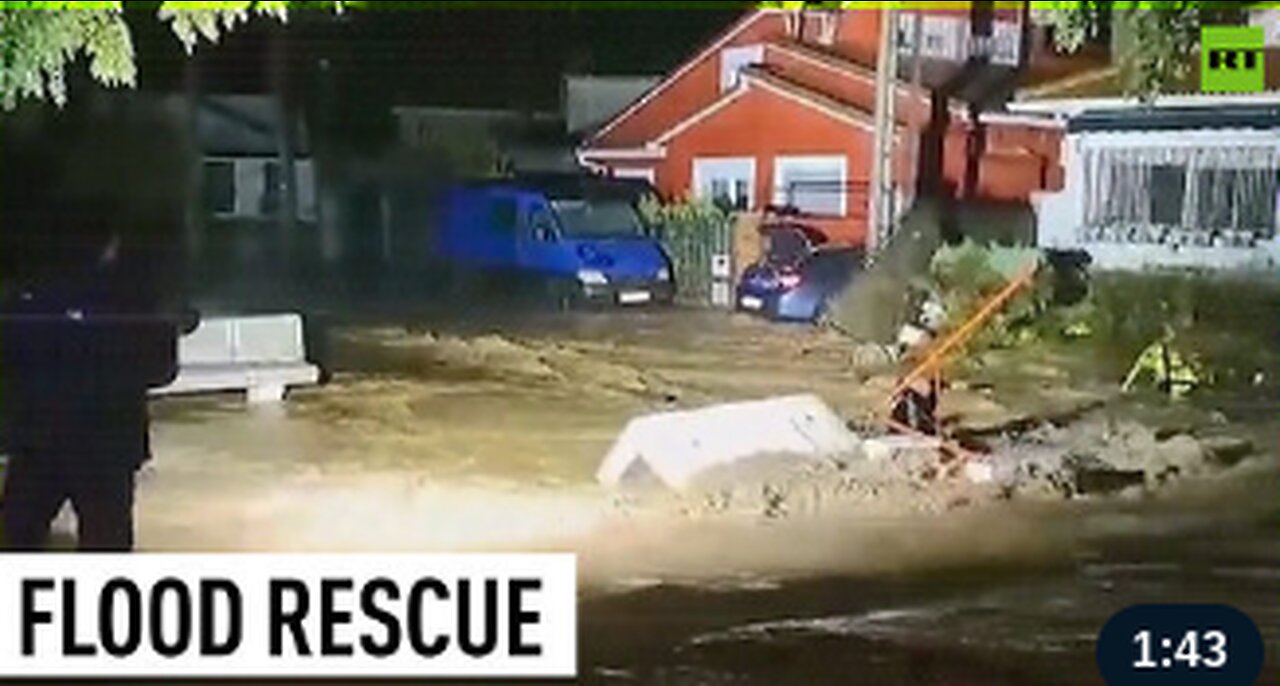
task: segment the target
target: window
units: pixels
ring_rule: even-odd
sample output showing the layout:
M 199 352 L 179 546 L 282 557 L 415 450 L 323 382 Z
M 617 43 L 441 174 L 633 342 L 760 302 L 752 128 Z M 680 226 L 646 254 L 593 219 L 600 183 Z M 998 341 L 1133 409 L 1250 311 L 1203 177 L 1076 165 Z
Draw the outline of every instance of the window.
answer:
M 557 235 L 556 222 L 554 217 L 546 206 L 539 204 L 531 209 L 527 217 L 528 226 L 530 235 L 538 240 L 553 240 Z
M 1193 242 L 1210 240 L 1210 233 L 1230 243 L 1244 236 L 1273 238 L 1277 225 L 1277 195 L 1280 191 L 1280 151 L 1264 146 L 1191 146 L 1171 149 L 1104 147 L 1085 151 L 1083 159 L 1085 178 L 1085 226 L 1105 231 L 1096 235 L 1116 235 L 1127 241 L 1171 240 L 1169 231 Z
M 748 211 L 754 208 L 755 162 L 753 158 L 696 158 L 693 163 L 694 192 L 698 198 L 710 200 L 729 210 Z
M 221 160 L 219 161 L 205 161 L 203 172 L 203 192 L 205 208 L 211 213 L 221 215 L 234 214 L 236 210 L 235 165 L 232 161 Z
M 260 214 L 264 216 L 273 216 L 279 211 L 281 204 L 283 178 L 279 162 L 269 161 L 263 164 L 262 181 L 263 185 L 259 205 Z
M 624 200 L 602 198 L 587 200 L 553 200 L 552 206 L 566 235 L 576 237 L 617 237 L 638 236 L 643 234 L 643 226 L 637 213 L 630 203 Z
M 968 39 L 968 18 L 949 16 L 904 14 L 900 16 L 898 28 L 898 48 L 901 53 L 909 53 L 914 51 L 917 25 L 922 39 L 921 53 L 925 58 L 956 60 L 966 59 L 965 43 Z
M 845 216 L 847 205 L 847 187 L 846 158 L 842 156 L 799 156 L 777 158 L 775 162 L 774 204 L 793 207 L 805 213 L 823 216 Z
M 1276 171 L 1263 169 L 1204 169 L 1197 171 L 1195 179 L 1195 206 L 1193 212 L 1197 225 L 1213 230 L 1244 230 L 1266 238 L 1274 236 L 1277 217 L 1277 195 L 1280 191 L 1280 180 Z
M 920 14 L 904 12 L 898 15 L 897 38 L 897 43 L 899 52 L 908 52 L 914 49 L 915 35 L 916 28 L 920 21 Z
M 746 46 L 727 48 L 721 52 L 721 63 L 720 86 L 722 92 L 735 88 L 740 83 L 740 71 L 747 66 L 763 63 L 763 46 L 759 45 Z
M 493 200 L 490 209 L 490 217 L 489 228 L 493 233 L 501 235 L 515 235 L 518 216 L 517 204 L 514 198 L 498 198 Z
M 993 63 L 1008 66 L 1016 66 L 1020 63 L 1021 41 L 1022 37 L 1021 32 L 1022 28 L 1020 22 L 996 21 L 993 25 L 993 33 L 991 37 L 990 56 Z
M 815 38 L 818 43 L 822 45 L 830 46 L 834 44 L 838 32 L 840 15 L 839 11 L 829 10 L 815 10 L 814 12 L 817 29 Z
M 1186 167 L 1169 165 L 1157 165 L 1151 169 L 1151 183 L 1149 197 L 1149 214 L 1152 224 L 1174 226 L 1181 224 L 1186 193 Z

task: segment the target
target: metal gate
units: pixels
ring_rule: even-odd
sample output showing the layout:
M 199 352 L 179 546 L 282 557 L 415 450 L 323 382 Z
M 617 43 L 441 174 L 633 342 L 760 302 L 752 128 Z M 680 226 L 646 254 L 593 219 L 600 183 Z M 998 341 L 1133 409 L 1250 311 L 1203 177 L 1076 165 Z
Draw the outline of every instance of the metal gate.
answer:
M 733 216 L 717 211 L 700 211 L 664 221 L 661 227 L 663 244 L 672 260 L 678 300 L 686 304 L 702 306 L 729 306 L 732 302 L 732 236 Z

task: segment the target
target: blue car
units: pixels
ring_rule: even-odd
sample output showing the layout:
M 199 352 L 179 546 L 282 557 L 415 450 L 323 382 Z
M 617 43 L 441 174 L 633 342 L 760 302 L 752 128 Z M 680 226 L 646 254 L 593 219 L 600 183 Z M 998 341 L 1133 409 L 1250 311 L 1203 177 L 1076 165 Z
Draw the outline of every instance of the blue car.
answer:
M 823 315 L 832 299 L 848 286 L 861 267 L 862 255 L 858 250 L 828 246 L 825 234 L 801 223 L 785 222 L 766 225 L 760 229 L 765 248 L 762 258 L 745 269 L 739 281 L 736 294 L 736 306 L 738 310 L 762 315 L 775 320 L 814 322 Z
M 672 302 L 675 291 L 671 262 L 656 237 L 648 230 L 636 209 L 637 191 L 636 185 L 586 177 L 558 177 L 550 178 L 504 180 L 457 186 L 449 193 L 432 239 L 432 253 L 455 272 L 496 277 L 523 290 L 548 294 L 561 304 L 588 303 L 631 305 Z

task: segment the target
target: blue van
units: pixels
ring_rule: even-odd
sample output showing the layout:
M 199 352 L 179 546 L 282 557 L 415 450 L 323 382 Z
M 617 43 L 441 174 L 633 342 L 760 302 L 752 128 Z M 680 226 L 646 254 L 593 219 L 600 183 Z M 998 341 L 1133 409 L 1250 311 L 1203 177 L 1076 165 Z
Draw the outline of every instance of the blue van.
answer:
M 637 212 L 637 204 L 643 190 L 633 183 L 584 177 L 570 176 L 491 181 L 461 185 L 450 190 L 443 203 L 443 212 L 431 238 L 433 255 L 449 264 L 452 269 L 508 277 L 522 289 L 535 288 L 555 297 L 559 303 L 590 302 L 630 305 L 672 302 L 675 290 L 670 259 Z

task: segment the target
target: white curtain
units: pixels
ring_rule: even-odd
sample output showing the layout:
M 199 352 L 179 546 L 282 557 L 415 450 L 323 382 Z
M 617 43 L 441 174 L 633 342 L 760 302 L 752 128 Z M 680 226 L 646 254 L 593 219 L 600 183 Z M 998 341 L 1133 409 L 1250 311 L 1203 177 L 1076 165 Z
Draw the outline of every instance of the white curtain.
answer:
M 1218 146 L 1140 147 L 1096 147 L 1083 150 L 1086 237 L 1143 242 L 1169 240 L 1170 234 L 1207 234 L 1187 239 L 1193 241 L 1222 239 L 1229 243 L 1241 238 L 1235 234 L 1248 234 L 1255 238 L 1270 238 L 1276 234 L 1277 196 L 1280 191 L 1280 152 L 1274 147 L 1222 145 Z

